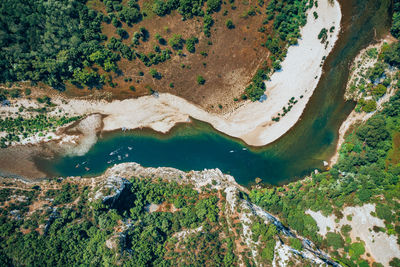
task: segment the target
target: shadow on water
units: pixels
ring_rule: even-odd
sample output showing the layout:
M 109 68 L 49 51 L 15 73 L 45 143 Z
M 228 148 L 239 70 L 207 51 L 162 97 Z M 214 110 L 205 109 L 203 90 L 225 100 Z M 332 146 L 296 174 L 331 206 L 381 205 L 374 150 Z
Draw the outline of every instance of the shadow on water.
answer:
M 341 124 L 352 110 L 355 104 L 351 102 L 345 102 L 343 98 L 350 65 L 359 51 L 375 40 L 377 40 L 387 33 L 390 26 L 390 16 L 389 12 L 390 0 L 342 0 L 341 4 L 343 16 L 342 21 L 342 31 L 338 41 L 333 51 L 325 61 L 323 74 L 315 92 L 307 106 L 301 120 L 288 133 L 272 144 L 262 148 L 248 148 L 241 142 L 220 134 L 207 124 L 199 122 L 177 125 L 168 135 L 161 135 L 149 130 L 137 130 L 127 133 L 111 133 L 104 135 L 92 149 L 85 155 L 81 157 L 65 157 L 47 161 L 41 160 L 39 166 L 50 174 L 66 176 L 75 175 L 96 175 L 101 173 L 107 168 L 117 163 L 134 161 L 149 167 L 165 166 L 178 168 L 184 170 L 200 170 L 206 168 L 220 168 L 223 172 L 232 174 L 240 184 L 249 184 L 257 177 L 262 178 L 264 182 L 274 184 L 284 183 L 306 175 L 317 168 L 322 168 L 323 160 L 328 160 L 334 152 L 338 137 L 338 130 Z

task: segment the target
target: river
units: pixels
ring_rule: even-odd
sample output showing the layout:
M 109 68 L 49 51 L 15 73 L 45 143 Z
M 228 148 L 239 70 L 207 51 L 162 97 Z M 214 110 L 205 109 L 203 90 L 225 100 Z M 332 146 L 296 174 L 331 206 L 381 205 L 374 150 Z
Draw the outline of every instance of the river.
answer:
M 248 185 L 257 177 L 270 184 L 280 184 L 300 178 L 317 169 L 323 169 L 323 160 L 328 160 L 334 154 L 338 136 L 338 129 L 354 107 L 354 103 L 344 101 L 343 97 L 349 73 L 349 67 L 358 52 L 372 42 L 379 39 L 388 32 L 390 25 L 390 0 L 340 0 L 342 11 L 342 30 L 334 49 L 325 62 L 323 68 L 324 72 L 315 91 L 300 120 L 289 132 L 270 145 L 259 148 L 248 147 L 239 141 L 219 133 L 207 124 L 196 121 L 190 124 L 181 124 L 174 127 L 168 134 L 164 135 L 146 129 L 127 132 L 117 132 L 104 134 L 85 156 L 61 157 L 50 160 L 37 159 L 38 168 L 52 175 L 69 176 L 91 176 L 100 174 L 107 168 L 117 163 L 133 161 L 147 167 L 174 167 L 185 171 L 209 168 L 220 168 L 223 172 L 233 175 L 239 184 Z

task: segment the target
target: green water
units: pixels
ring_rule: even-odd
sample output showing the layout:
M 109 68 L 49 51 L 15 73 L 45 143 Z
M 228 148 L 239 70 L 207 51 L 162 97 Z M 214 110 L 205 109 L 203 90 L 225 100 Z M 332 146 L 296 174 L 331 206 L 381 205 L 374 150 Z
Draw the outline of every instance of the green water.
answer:
M 162 166 L 173 167 L 183 170 L 201 170 L 205 168 L 217 168 L 234 176 L 238 183 L 246 185 L 258 177 L 262 178 L 265 183 L 278 184 L 293 180 L 308 174 L 316 168 L 322 168 L 323 160 L 328 160 L 334 152 L 338 136 L 338 128 L 354 107 L 354 103 L 344 101 L 343 97 L 348 74 L 349 65 L 359 51 L 373 41 L 378 39 L 387 32 L 390 25 L 390 17 L 389 10 L 390 0 L 356 0 L 346 1 L 341 1 L 343 17 L 342 22 L 342 31 L 338 41 L 333 51 L 327 59 L 324 66 L 324 73 L 301 119 L 291 131 L 272 144 L 263 148 L 248 148 L 243 143 L 220 134 L 204 123 L 196 122 L 192 124 L 180 125 L 174 128 L 170 134 L 163 136 L 148 130 L 109 134 L 99 139 L 98 143 L 85 155 L 80 157 L 69 157 L 57 158 L 50 161 L 40 160 L 39 167 L 51 174 L 65 176 L 74 176 L 78 175 L 87 176 L 100 174 L 107 168 L 117 163 L 135 161 L 147 167 L 157 167 Z

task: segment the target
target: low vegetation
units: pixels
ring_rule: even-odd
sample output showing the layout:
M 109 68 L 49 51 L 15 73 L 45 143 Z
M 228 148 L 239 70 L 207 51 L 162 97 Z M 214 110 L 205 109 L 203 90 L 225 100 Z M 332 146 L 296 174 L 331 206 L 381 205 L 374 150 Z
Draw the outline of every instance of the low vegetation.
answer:
M 39 114 L 31 118 L 24 118 L 20 116 L 14 118 L 12 117 L 0 118 L 0 132 L 4 132 L 8 134 L 0 138 L 0 147 L 5 148 L 13 142 L 18 142 L 22 139 L 30 137 L 37 134 L 40 136 L 44 136 L 47 132 L 55 132 L 57 128 L 64 125 L 77 120 L 81 117 L 78 116 L 72 117 L 61 116 L 63 117 L 52 117 L 41 114 Z

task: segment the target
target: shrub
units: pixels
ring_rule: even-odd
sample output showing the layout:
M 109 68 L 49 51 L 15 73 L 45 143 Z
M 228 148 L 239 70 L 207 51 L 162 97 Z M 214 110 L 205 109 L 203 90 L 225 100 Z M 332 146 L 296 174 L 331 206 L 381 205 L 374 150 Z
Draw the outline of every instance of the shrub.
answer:
M 195 51 L 195 44 L 198 43 L 198 38 L 194 37 L 189 38 L 186 42 L 186 45 L 187 49 L 190 53 L 194 53 Z
M 199 85 L 203 85 L 204 84 L 206 80 L 200 75 L 198 75 L 197 78 L 197 82 Z
M 117 31 L 116 31 L 119 36 L 123 39 L 127 39 L 129 36 L 127 32 L 125 32 L 127 31 L 121 28 L 118 28 Z
M 400 259 L 396 257 L 392 259 L 389 263 L 389 265 L 393 267 L 397 267 L 400 266 Z
M 209 13 L 216 12 L 220 10 L 221 4 L 222 3 L 221 0 L 207 0 L 207 10 Z
M 325 28 L 323 28 L 318 35 L 318 39 L 321 40 L 321 43 L 325 43 L 328 37 L 327 32 L 329 31 Z
M 393 15 L 393 21 L 391 31 L 392 34 L 395 38 L 400 39 L 400 12 L 395 12 Z
M 376 103 L 375 101 L 371 99 L 367 100 L 361 99 L 359 102 L 363 111 L 368 113 L 371 112 L 375 111 L 376 109 Z
M 385 66 L 383 63 L 379 62 L 378 62 L 371 68 L 367 71 L 368 78 L 373 82 L 380 78 L 384 75 L 385 71 Z
M 227 25 L 225 26 L 229 29 L 231 29 L 235 28 L 235 25 L 234 25 L 232 20 L 230 19 L 228 19 L 225 24 Z
M 341 231 L 344 236 L 348 236 L 349 233 L 352 229 L 350 225 L 346 224 L 347 225 L 343 225 L 341 228 Z
M 183 48 L 183 46 L 184 40 L 183 40 L 181 35 L 177 34 L 174 34 L 168 41 L 169 44 L 173 49 L 178 50 Z
M 373 95 L 378 97 L 379 98 L 381 97 L 386 93 L 387 89 L 383 84 L 378 84 L 378 85 L 372 88 L 371 92 Z
M 298 251 L 301 251 L 302 249 L 302 245 L 300 240 L 296 238 L 290 238 L 290 242 L 289 242 L 291 247 Z
M 344 245 L 344 241 L 340 234 L 335 233 L 331 232 L 328 232 L 326 236 L 327 242 L 328 245 L 333 247 L 334 249 L 338 249 L 343 247 Z
M 350 246 L 349 252 L 350 256 L 357 258 L 363 254 L 365 253 L 365 249 L 362 243 L 352 243 Z
M 152 68 L 149 70 L 150 75 L 154 78 L 159 79 L 163 78 L 162 77 L 161 73 L 160 73 L 156 70 Z
M 368 49 L 367 52 L 366 51 L 368 57 L 372 58 L 376 58 L 378 54 L 378 52 L 377 48 L 370 48 L 372 49 Z

